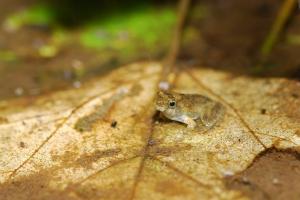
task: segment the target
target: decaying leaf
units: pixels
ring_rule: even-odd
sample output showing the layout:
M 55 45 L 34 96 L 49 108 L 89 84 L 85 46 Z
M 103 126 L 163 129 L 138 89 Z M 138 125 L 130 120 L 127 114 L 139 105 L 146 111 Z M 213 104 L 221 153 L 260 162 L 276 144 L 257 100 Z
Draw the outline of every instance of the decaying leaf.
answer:
M 115 70 L 104 77 L 93 81 L 80 89 L 61 92 L 42 97 L 32 103 L 24 101 L 1 102 L 0 121 L 0 199 L 175 199 L 247 199 L 240 191 L 226 189 L 224 182 L 224 177 L 240 172 L 246 169 L 258 154 L 271 147 L 282 149 L 292 148 L 299 151 L 300 139 L 300 93 L 300 84 L 283 79 L 256 79 L 245 77 L 233 77 L 226 73 L 203 69 L 183 69 L 176 78 L 174 85 L 176 91 L 184 93 L 197 93 L 205 95 L 223 104 L 227 108 L 222 120 L 209 130 L 192 130 L 180 123 L 159 119 L 155 113 L 154 102 L 162 66 L 158 63 L 137 63 Z

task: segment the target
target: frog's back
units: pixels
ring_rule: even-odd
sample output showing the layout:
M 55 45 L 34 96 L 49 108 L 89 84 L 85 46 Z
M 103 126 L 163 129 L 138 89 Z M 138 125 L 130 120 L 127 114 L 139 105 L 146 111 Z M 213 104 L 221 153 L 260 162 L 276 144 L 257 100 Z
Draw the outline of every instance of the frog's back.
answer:
M 201 115 L 199 114 L 204 111 L 208 105 L 212 104 L 215 102 L 210 99 L 209 98 L 202 95 L 196 94 L 185 94 L 181 96 L 180 106 L 182 112 L 187 114 L 194 118 L 197 118 Z
M 182 101 L 186 106 L 187 104 L 189 108 L 191 108 L 198 109 L 196 108 L 202 105 L 206 105 L 204 104 L 215 102 L 213 101 L 209 98 L 205 96 L 198 94 L 186 94 L 188 95 L 183 95 L 182 97 Z

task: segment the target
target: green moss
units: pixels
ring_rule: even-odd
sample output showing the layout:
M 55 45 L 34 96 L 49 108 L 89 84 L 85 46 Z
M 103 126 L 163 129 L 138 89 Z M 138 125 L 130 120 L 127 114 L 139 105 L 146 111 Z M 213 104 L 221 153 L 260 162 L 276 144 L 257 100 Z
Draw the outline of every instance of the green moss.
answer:
M 10 30 L 16 30 L 25 25 L 36 25 L 49 26 L 51 29 L 51 39 L 47 45 L 56 48 L 58 52 L 60 48 L 76 43 L 88 48 L 98 51 L 102 60 L 111 60 L 116 58 L 119 60 L 129 60 L 133 58 L 147 57 L 153 58 L 165 51 L 169 46 L 173 33 L 174 27 L 176 20 L 176 12 L 177 10 L 175 6 L 164 6 L 156 7 L 148 3 L 135 4 L 133 6 L 126 9 L 122 7 L 109 10 L 102 9 L 97 15 L 87 21 L 79 19 L 76 29 L 73 27 L 63 26 L 59 20 L 58 22 L 60 10 L 55 7 L 55 4 L 36 3 L 35 5 L 11 15 L 6 19 L 5 24 L 6 28 Z M 47 48 L 40 52 L 42 56 L 50 57 L 55 54 L 54 49 Z
M 159 9 L 151 7 L 147 7 L 128 13 L 120 13 L 104 20 L 97 20 L 87 26 L 82 32 L 80 39 L 81 43 L 85 46 L 91 48 L 104 49 L 108 49 L 120 51 L 127 53 L 141 49 L 155 49 L 156 46 L 163 46 L 169 44 L 170 39 L 176 18 L 175 9 L 170 7 L 167 7 Z
M 7 18 L 4 23 L 5 25 L 8 29 L 12 29 L 14 30 L 19 28 L 24 25 L 28 24 L 41 25 L 49 25 L 54 22 L 55 16 L 55 11 L 49 6 L 45 4 L 36 4 L 36 5 L 15 13 L 7 17 Z

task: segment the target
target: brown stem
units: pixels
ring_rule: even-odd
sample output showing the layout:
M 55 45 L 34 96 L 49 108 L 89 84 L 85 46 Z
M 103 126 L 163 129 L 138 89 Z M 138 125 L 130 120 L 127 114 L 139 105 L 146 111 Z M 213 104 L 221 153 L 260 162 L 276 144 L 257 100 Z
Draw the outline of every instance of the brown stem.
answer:
M 169 51 L 163 62 L 164 68 L 162 73 L 161 82 L 162 84 L 162 82 L 167 84 L 171 82 L 170 78 L 171 80 L 170 74 L 173 70 L 174 65 L 178 56 L 181 45 L 182 38 L 184 25 L 185 23 L 189 7 L 191 0 L 180 0 L 178 6 L 178 13 L 176 25 L 173 36 Z M 161 89 L 165 89 L 163 88 L 160 86 Z

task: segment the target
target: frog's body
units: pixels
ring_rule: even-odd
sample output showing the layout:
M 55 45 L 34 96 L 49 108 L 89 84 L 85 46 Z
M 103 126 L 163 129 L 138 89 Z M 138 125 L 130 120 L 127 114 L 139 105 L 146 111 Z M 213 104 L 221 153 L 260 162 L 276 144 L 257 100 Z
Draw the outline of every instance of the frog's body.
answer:
M 187 124 L 188 128 L 195 128 L 199 123 L 199 122 L 208 127 L 212 126 L 219 120 L 219 116 L 223 109 L 223 106 L 219 103 L 210 99 L 210 98 L 197 94 L 183 94 L 172 92 L 164 92 L 160 91 L 157 98 L 156 105 L 157 110 L 161 111 L 164 115 L 166 117 L 172 120 L 180 122 Z

